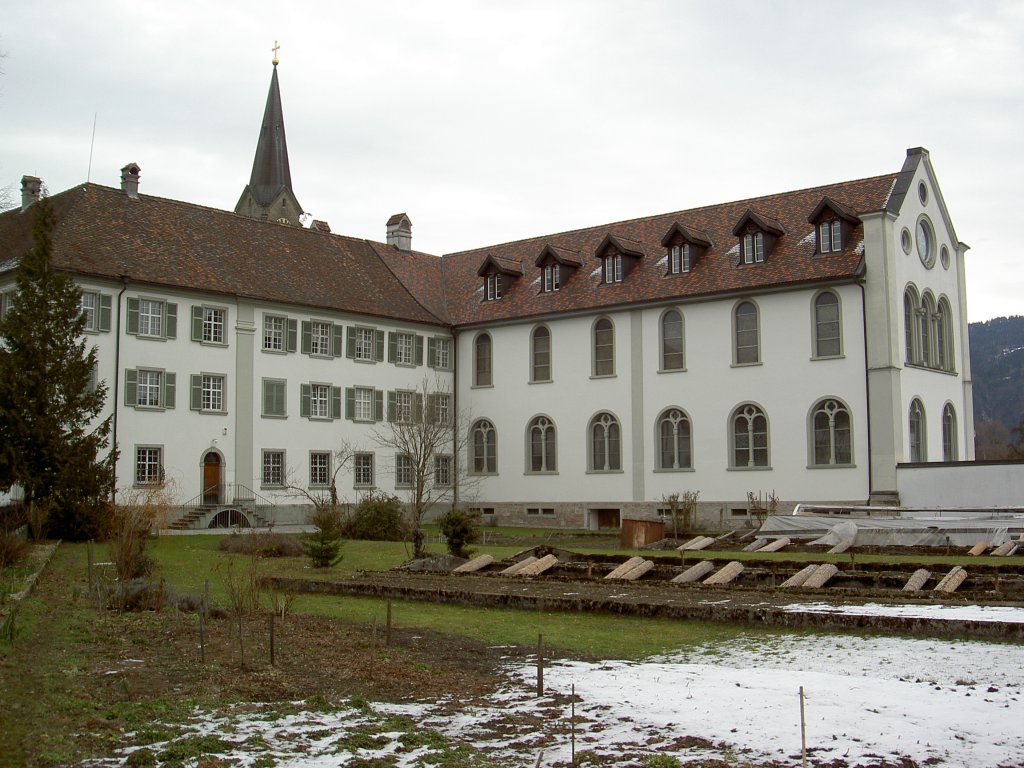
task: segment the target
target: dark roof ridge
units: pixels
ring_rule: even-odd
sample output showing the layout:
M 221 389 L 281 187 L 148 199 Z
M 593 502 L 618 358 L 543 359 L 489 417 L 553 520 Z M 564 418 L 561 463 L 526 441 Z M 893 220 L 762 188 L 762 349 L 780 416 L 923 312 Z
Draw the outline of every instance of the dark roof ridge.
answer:
M 611 222 L 581 227 L 574 229 L 531 236 L 443 254 L 443 258 L 533 241 L 549 241 L 559 237 L 564 237 L 587 231 L 597 230 L 655 220 L 664 217 L 695 213 L 721 207 L 756 201 L 764 201 L 786 196 L 804 193 L 815 190 L 870 182 L 899 176 L 899 172 L 890 172 L 872 176 L 804 187 L 756 197 L 742 198 L 714 203 L 693 208 L 683 209 Z

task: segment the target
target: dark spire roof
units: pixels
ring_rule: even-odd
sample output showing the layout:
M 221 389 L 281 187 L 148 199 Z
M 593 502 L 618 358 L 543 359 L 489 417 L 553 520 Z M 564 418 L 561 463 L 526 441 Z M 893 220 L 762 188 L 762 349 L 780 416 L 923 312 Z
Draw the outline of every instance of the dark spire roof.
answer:
M 290 191 L 292 187 L 276 62 L 275 63 L 249 185 L 249 192 L 260 206 L 267 206 L 273 202 L 285 187 Z

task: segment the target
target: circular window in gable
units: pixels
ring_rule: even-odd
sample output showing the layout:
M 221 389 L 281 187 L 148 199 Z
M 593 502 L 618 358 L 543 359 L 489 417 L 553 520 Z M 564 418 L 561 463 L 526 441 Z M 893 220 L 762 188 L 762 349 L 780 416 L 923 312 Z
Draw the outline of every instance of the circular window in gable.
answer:
M 947 246 L 943 245 L 940 250 L 940 260 L 941 264 L 944 269 L 948 270 L 950 266 L 950 254 L 949 250 Z
M 909 228 L 904 227 L 901 232 L 901 246 L 904 252 L 909 255 L 912 249 L 912 238 Z
M 926 184 L 923 181 L 919 183 L 918 190 L 919 198 L 922 205 L 927 205 L 928 199 L 928 189 Z
M 918 220 L 916 234 L 916 242 L 918 254 L 921 261 L 927 268 L 931 268 L 935 265 L 936 252 L 934 232 L 928 218 L 922 215 Z

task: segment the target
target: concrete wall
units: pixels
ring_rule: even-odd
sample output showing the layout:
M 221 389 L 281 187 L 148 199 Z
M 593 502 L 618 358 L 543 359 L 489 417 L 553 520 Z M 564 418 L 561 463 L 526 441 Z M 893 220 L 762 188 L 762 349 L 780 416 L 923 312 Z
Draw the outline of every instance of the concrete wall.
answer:
M 962 462 L 964 463 L 899 465 L 897 469 L 901 504 L 905 506 L 940 507 L 973 507 L 996 506 L 1024 507 L 1024 461 L 1012 461 L 998 462 Z

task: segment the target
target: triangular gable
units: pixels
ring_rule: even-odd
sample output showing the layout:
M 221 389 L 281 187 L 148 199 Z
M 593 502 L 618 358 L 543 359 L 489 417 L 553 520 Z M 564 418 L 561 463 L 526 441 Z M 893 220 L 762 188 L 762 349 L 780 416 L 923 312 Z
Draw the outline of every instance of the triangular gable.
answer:
M 748 208 L 733 229 L 732 234 L 738 236 L 741 234 L 749 221 L 753 222 L 758 228 L 777 237 L 786 234 L 786 231 L 782 224 L 776 220 L 758 213 Z
M 547 243 L 534 261 L 535 266 L 542 266 L 549 259 L 561 265 L 567 266 L 571 268 L 578 268 L 582 266 L 582 258 L 579 252 L 556 246 Z
M 626 238 L 609 233 L 601 242 L 594 253 L 599 257 L 610 247 L 614 248 L 623 255 L 635 258 L 643 258 L 646 254 L 643 244 L 637 241 Z
M 666 247 L 670 246 L 677 233 L 688 243 L 706 248 L 712 247 L 712 242 L 704 231 L 686 226 L 677 221 L 675 221 L 662 239 L 661 244 Z
M 912 188 L 919 169 L 923 165 L 930 189 L 939 208 L 950 240 L 955 246 L 959 244 L 954 228 L 933 168 L 928 150 L 922 147 L 907 149 L 907 157 L 883 210 L 895 214 L 900 214 L 906 197 Z
M 477 271 L 477 275 L 481 277 L 494 272 L 516 277 L 521 277 L 523 274 L 522 266 L 519 261 L 497 257 L 491 254 L 488 254 Z
M 840 218 L 848 222 L 853 225 L 860 224 L 860 219 L 852 209 L 845 205 L 825 195 L 815 208 L 808 218 L 808 222 L 812 223 L 816 223 L 826 209 L 830 210 Z

